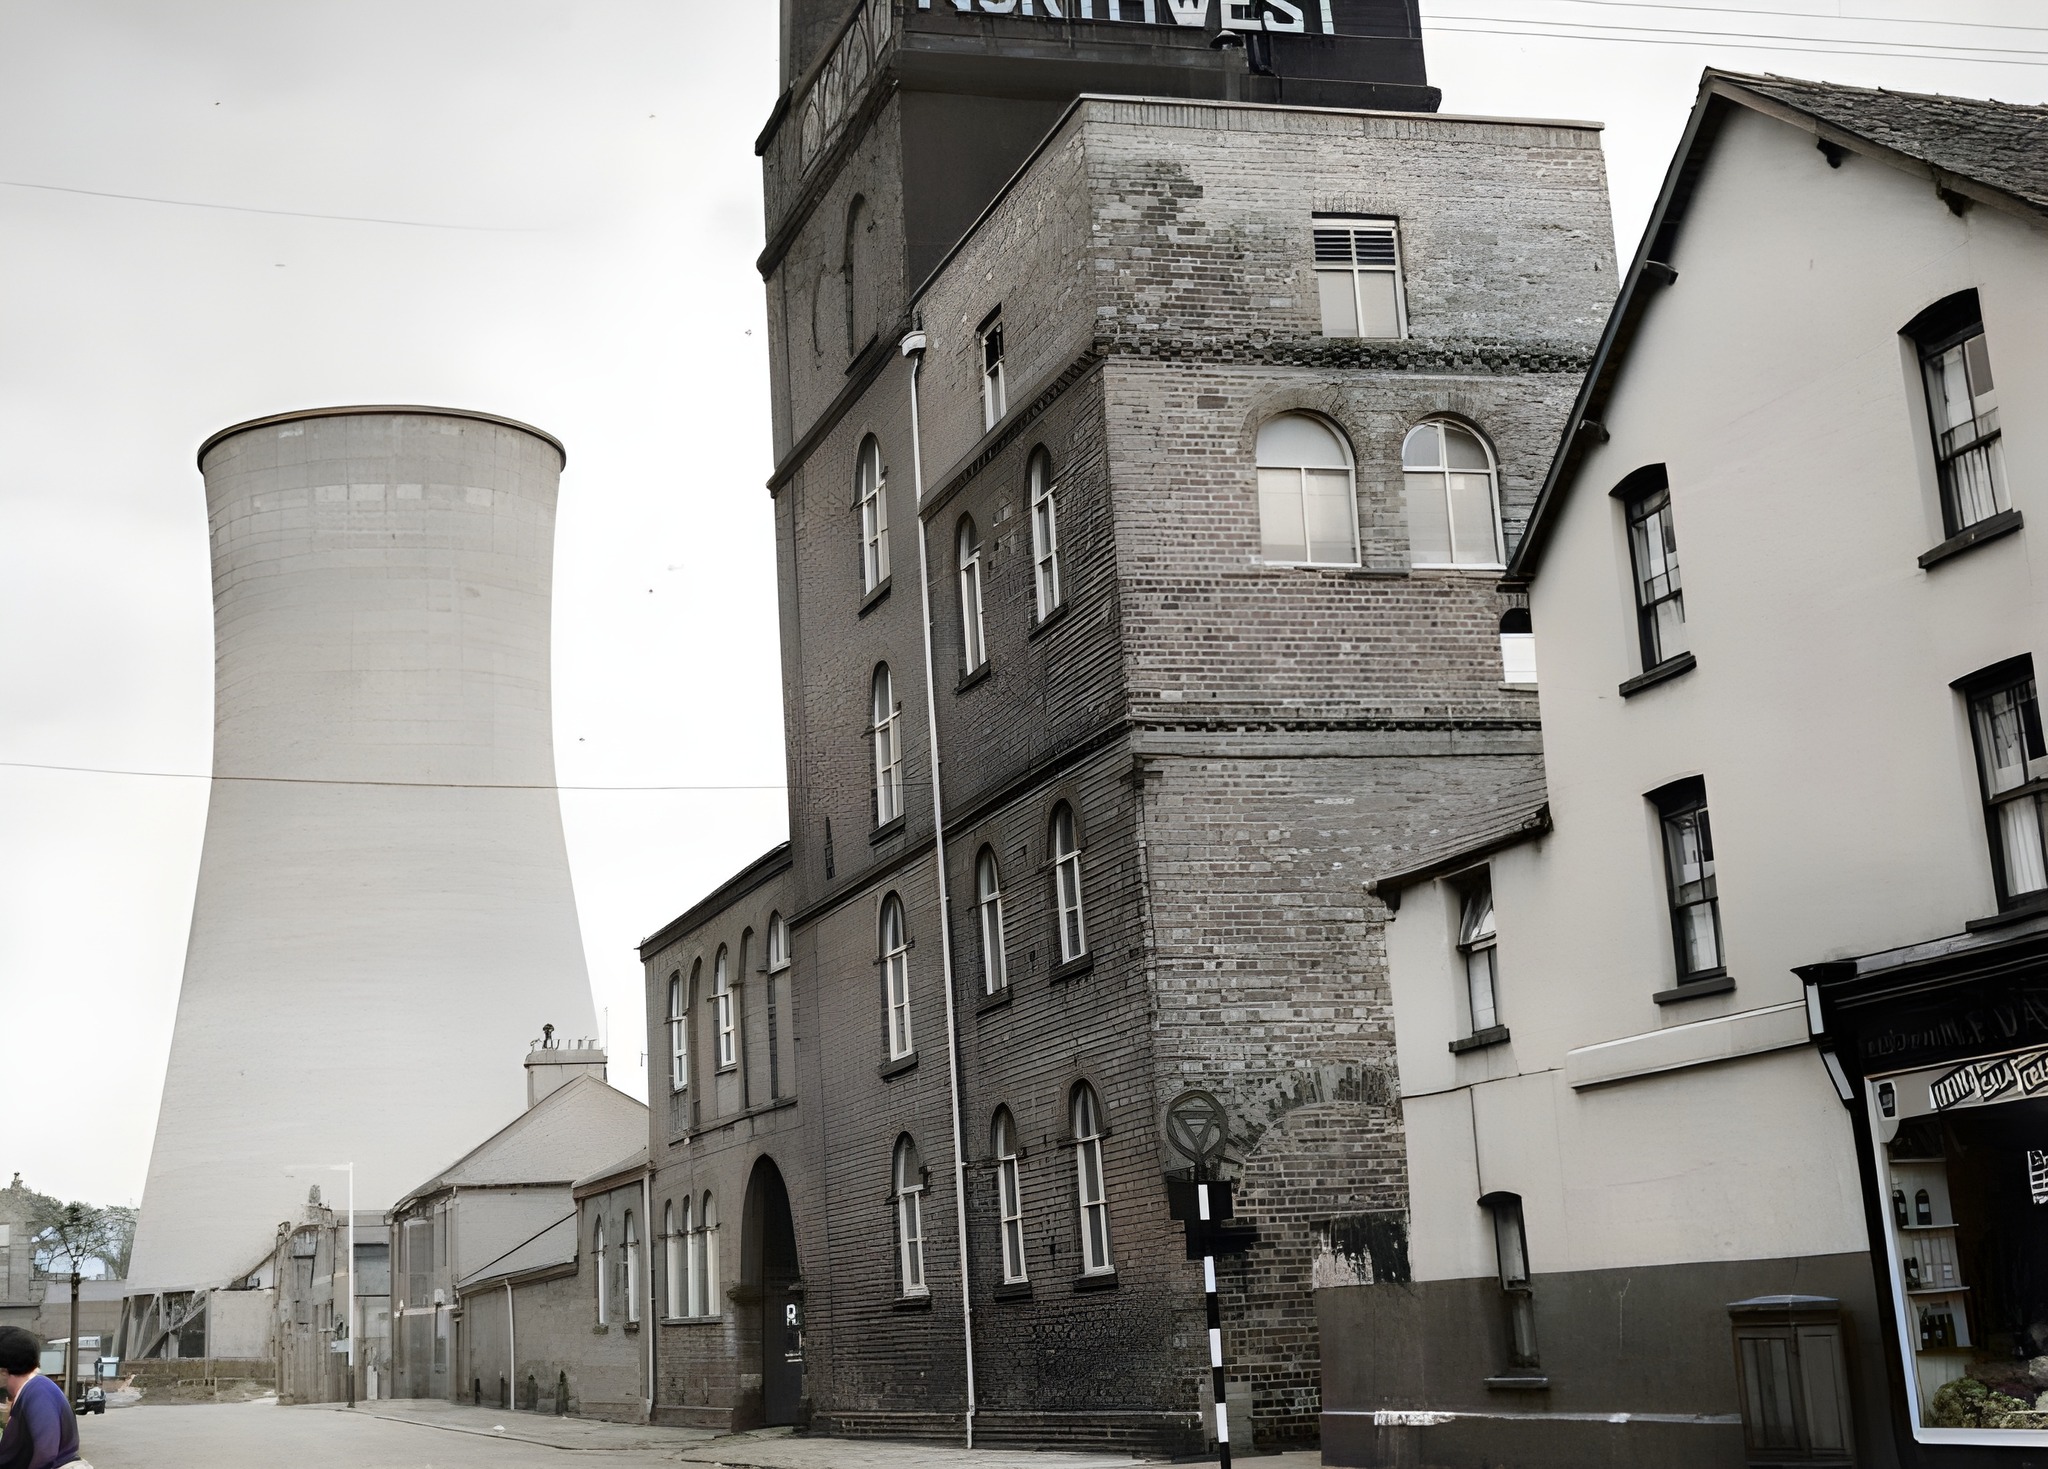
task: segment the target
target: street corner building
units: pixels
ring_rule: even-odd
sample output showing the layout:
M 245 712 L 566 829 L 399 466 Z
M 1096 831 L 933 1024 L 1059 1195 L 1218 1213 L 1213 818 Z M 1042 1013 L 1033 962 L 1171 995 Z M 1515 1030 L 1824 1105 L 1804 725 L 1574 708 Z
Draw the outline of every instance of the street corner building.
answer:
M 1237 1445 L 1312 1442 L 1321 1424 L 1316 1287 L 1405 1276 L 1408 1183 L 1374 875 L 1485 824 L 1542 781 L 1529 611 L 1501 582 L 1618 283 L 1597 127 L 1585 123 L 1437 115 L 1410 3 L 1220 7 L 1102 1 L 1019 9 L 870 1 L 784 6 L 784 94 L 762 135 L 776 466 L 773 476 L 792 837 L 645 942 L 650 1055 L 668 1058 L 651 1103 L 658 1417 L 721 1427 L 796 1421 L 839 1434 L 1200 1449 L 1214 1429 L 1203 1283 L 1177 1188 L 1201 1176 L 1229 1185 L 1233 1252 L 1218 1262 Z
M 1710 71 L 1508 574 L 1525 585 L 1542 648 L 1545 788 L 1501 806 L 1487 825 L 1381 869 L 1374 891 L 1398 911 L 1386 930 L 1411 1195 L 1410 1282 L 1322 1291 L 1325 1462 L 1344 1465 L 2013 1466 L 2048 1464 L 2048 878 L 2040 801 L 2048 782 L 2034 662 L 2048 640 L 2043 578 L 2028 549 L 2048 509 L 2048 109 Z
M 209 1336 L 209 1302 L 250 1276 L 315 1183 L 340 1200 L 353 1162 L 356 1208 L 381 1209 L 519 1106 L 519 1078 L 500 1063 L 549 1022 L 574 1035 L 596 1029 L 554 786 L 549 683 L 551 561 L 562 446 L 540 430 L 484 413 L 421 407 L 350 407 L 274 415 L 216 433 L 200 450 L 211 530 L 216 641 L 214 774 L 184 977 L 133 1257 L 125 1356 L 242 1355 L 250 1343 Z

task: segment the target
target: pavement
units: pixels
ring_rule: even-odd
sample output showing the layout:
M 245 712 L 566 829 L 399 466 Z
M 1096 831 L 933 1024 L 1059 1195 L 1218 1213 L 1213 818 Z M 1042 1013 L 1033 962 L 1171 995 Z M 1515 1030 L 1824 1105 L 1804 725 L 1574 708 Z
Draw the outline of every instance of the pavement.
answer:
M 416 1400 L 376 1401 L 350 1409 L 334 1405 L 281 1406 L 266 1399 L 243 1404 L 139 1405 L 80 1420 L 81 1448 L 94 1469 L 425 1469 L 669 1469 L 678 1465 L 721 1466 L 725 1469 L 1122 1469 L 1158 1462 L 1117 1455 L 1054 1450 L 984 1449 L 801 1437 L 783 1428 L 718 1437 L 705 1430 L 620 1424 Z M 1244 1469 L 1316 1469 L 1319 1454 L 1239 1455 Z

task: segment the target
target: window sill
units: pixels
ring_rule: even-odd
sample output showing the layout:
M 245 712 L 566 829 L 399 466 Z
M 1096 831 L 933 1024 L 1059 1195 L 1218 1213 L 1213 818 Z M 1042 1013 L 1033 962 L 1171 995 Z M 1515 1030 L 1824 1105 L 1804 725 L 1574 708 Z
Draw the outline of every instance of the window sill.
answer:
M 2019 530 L 2023 525 L 2022 513 L 2014 508 L 1997 513 L 1962 530 L 1919 556 L 1918 563 L 1921 569 L 1927 570 L 1966 551 Z
M 2025 895 L 1996 914 L 1967 921 L 1964 925 L 1966 932 L 1979 932 L 2020 922 L 2048 912 L 2048 892 Z
M 1070 600 L 1063 600 L 1058 606 L 1041 618 L 1036 619 L 1026 638 L 1033 641 L 1065 619 L 1071 606 Z
M 1656 685 L 1670 680 L 1692 670 L 1697 664 L 1693 654 L 1689 651 L 1666 660 L 1623 682 L 1617 688 L 1622 698 L 1627 698 Z
M 638 1334 L 641 1329 L 641 1323 L 636 1321 L 630 1321 L 623 1325 L 623 1331 L 629 1334 Z
M 892 584 L 892 579 L 885 576 L 875 587 L 864 595 L 858 610 L 858 615 L 863 618 L 875 607 L 888 598 Z
M 1073 1281 L 1072 1288 L 1075 1293 L 1083 1293 L 1115 1289 L 1119 1283 L 1118 1274 L 1113 1270 L 1079 1276 Z
M 720 1076 L 734 1073 L 739 1069 L 737 1061 L 718 1066 L 714 1072 L 714 1076 Z
M 1049 971 L 1048 982 L 1056 986 L 1084 976 L 1093 970 L 1094 956 L 1090 951 L 1056 966 Z
M 883 1080 L 890 1080 L 914 1070 L 918 1064 L 918 1052 L 914 1050 L 904 1056 L 881 1064 L 876 1068 L 878 1077 Z
M 1724 969 L 1705 973 L 1669 989 L 1654 993 L 1652 998 L 1655 1003 L 1664 1005 L 1733 992 L 1737 983 Z
M 664 1327 L 699 1327 L 720 1325 L 726 1320 L 723 1314 L 701 1316 L 664 1318 L 661 1323 Z
M 899 1296 L 892 1303 L 892 1309 L 901 1312 L 923 1312 L 931 1310 L 932 1301 L 928 1292 L 915 1295 Z
M 992 663 L 986 657 L 976 668 L 962 675 L 956 686 L 956 694 L 963 693 L 983 682 L 989 677 L 992 670 Z
M 1475 1032 L 1467 1036 L 1449 1041 L 1448 1048 L 1451 1054 L 1462 1054 L 1505 1043 L 1511 1038 L 1507 1027 L 1496 1025 Z
M 987 996 L 979 1002 L 976 1008 L 976 1016 L 984 1016 L 1008 1007 L 1012 1003 L 1013 991 L 1007 984 L 995 993 Z
M 891 838 L 899 835 L 904 831 L 907 819 L 905 815 L 900 815 L 870 831 L 869 839 L 870 845 L 877 845 Z
M 1548 1391 L 1551 1385 L 1548 1375 L 1526 1373 L 1487 1377 L 1484 1382 L 1489 1391 Z
M 1033 1295 L 1031 1282 L 1022 1281 L 999 1284 L 994 1287 L 992 1294 L 994 1300 L 1000 1302 L 1031 1300 Z

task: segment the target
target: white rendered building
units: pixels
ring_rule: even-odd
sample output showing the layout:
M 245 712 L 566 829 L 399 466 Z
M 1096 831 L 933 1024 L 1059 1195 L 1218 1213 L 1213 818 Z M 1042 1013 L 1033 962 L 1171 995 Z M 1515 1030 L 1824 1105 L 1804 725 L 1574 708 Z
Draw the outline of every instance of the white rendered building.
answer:
M 270 1254 L 279 1221 L 293 1217 L 312 1183 L 342 1202 L 346 1175 L 306 1165 L 355 1163 L 355 1207 L 382 1208 L 522 1107 L 521 1076 L 503 1058 L 524 1052 L 549 1022 L 566 1034 L 591 1034 L 595 1022 L 554 784 L 549 677 L 551 559 L 562 446 L 541 431 L 490 415 L 422 407 L 320 409 L 241 423 L 201 447 L 212 538 L 217 650 L 215 774 L 177 1021 L 129 1278 L 137 1295 L 226 1285 Z M 168 1322 L 139 1308 L 127 1352 L 148 1357 Z
M 1323 1291 L 1326 1463 L 1531 1463 L 1963 1465 L 2039 1463 L 2048 1438 L 2048 878 L 2038 794 L 2048 788 L 2033 661 L 2048 654 L 2048 582 L 2030 550 L 2048 515 L 2048 110 L 1711 72 L 1509 576 L 1526 578 L 1540 657 L 1547 786 L 1495 825 L 1375 884 L 1399 912 L 1387 931 L 1412 1192 L 1410 1282 Z

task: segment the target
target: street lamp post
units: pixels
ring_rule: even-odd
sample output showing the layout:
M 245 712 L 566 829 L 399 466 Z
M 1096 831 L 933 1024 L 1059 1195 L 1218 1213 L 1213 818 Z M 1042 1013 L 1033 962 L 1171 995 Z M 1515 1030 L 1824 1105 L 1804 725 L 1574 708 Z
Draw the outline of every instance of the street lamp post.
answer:
M 355 1384 L 357 1360 L 357 1310 L 354 1187 L 354 1163 L 348 1162 L 335 1164 L 311 1164 L 291 1165 L 286 1172 L 302 1169 L 345 1170 L 348 1176 L 347 1195 L 347 1293 L 345 1354 L 347 1370 L 347 1406 L 355 1407 Z

